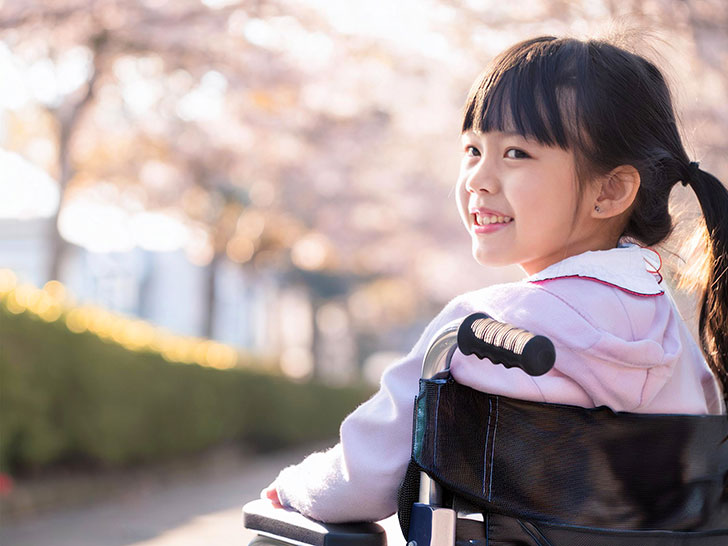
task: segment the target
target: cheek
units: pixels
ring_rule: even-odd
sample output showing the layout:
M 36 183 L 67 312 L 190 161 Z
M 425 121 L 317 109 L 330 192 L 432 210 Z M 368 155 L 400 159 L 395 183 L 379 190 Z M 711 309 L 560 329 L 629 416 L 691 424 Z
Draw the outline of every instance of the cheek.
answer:
M 545 184 L 539 187 L 531 187 L 526 191 L 520 192 L 518 198 L 518 218 L 517 227 L 535 244 L 554 237 L 561 238 L 566 235 L 571 221 L 571 214 L 567 199 L 562 192 L 554 189 L 547 191 L 548 186 Z
M 456 185 L 455 197 L 456 203 L 457 208 L 464 223 L 468 223 L 469 218 L 468 207 L 469 195 L 462 180 L 463 179 L 459 179 Z

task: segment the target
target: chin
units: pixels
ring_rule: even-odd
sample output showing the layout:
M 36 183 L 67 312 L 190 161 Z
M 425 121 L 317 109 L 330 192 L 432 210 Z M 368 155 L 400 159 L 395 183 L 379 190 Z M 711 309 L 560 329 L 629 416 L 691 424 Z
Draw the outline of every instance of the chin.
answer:
M 501 254 L 493 252 L 484 252 L 479 249 L 473 249 L 472 255 L 476 262 L 483 266 L 494 267 L 503 267 L 511 265 L 516 262 L 506 259 L 501 252 Z

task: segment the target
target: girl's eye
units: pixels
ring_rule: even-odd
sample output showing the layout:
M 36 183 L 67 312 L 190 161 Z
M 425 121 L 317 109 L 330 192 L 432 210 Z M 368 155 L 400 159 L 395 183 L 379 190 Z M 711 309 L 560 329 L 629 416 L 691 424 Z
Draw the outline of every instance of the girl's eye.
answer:
M 476 157 L 480 155 L 480 154 L 479 150 L 475 147 L 471 145 L 467 145 L 465 148 L 465 153 L 466 155 Z
M 531 156 L 523 150 L 516 148 L 511 148 L 505 151 L 505 157 L 511 159 L 521 159 L 530 158 Z

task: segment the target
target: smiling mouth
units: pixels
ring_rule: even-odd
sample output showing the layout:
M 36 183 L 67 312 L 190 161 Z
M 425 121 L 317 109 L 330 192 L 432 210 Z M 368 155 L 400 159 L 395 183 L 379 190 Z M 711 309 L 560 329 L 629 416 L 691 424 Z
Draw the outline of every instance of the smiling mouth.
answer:
M 507 216 L 492 215 L 482 214 L 477 212 L 472 215 L 474 219 L 474 224 L 477 226 L 485 226 L 493 224 L 506 224 L 512 222 L 514 218 Z

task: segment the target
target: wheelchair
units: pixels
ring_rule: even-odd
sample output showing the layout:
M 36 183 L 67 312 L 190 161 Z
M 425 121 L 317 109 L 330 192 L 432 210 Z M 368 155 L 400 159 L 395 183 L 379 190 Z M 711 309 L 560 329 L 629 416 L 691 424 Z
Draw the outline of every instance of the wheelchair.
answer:
M 555 353 L 552 341 L 477 313 L 444 326 L 429 345 L 424 359 L 419 394 L 415 401 L 411 460 L 398 495 L 398 518 L 408 546 L 728 546 L 728 418 L 724 415 L 679 415 L 615 412 L 606 407 L 586 408 L 559 404 L 530 402 L 476 391 L 455 382 L 449 374 L 449 363 L 456 349 L 507 367 L 517 366 L 532 375 L 543 375 L 554 365 Z M 258 499 L 243 507 L 244 526 L 259 533 L 249 545 L 386 546 L 386 533 L 377 523 L 326 524 L 313 521 L 291 510 L 273 507 L 269 501 Z

